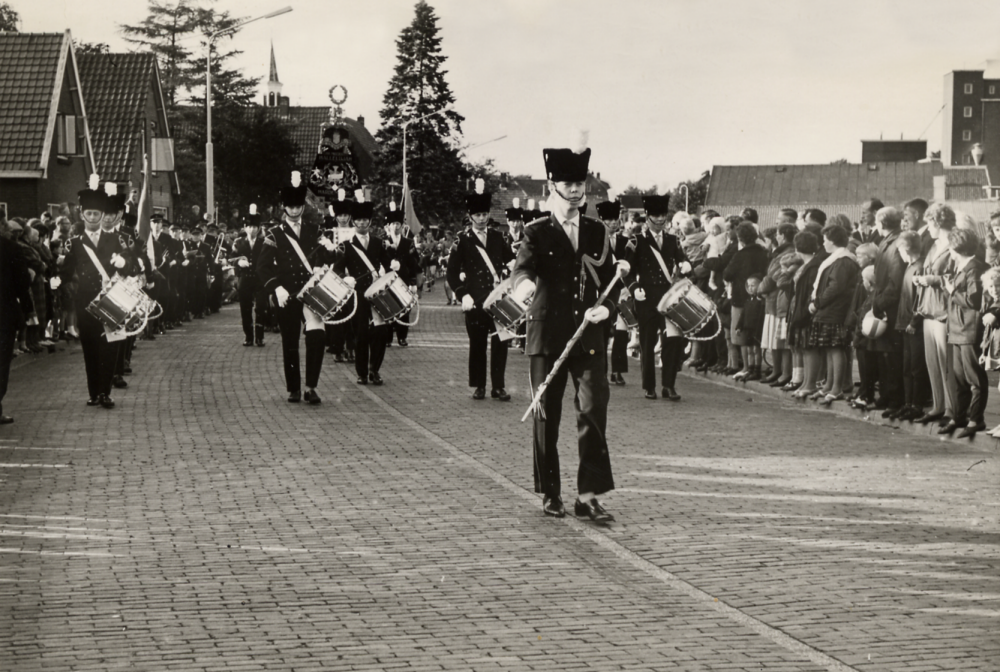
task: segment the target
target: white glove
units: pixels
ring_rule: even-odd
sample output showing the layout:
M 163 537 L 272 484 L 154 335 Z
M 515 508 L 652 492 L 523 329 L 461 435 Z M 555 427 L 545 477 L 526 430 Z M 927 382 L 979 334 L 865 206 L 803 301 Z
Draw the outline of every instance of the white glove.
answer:
M 469 294 L 463 295 L 462 303 L 462 307 L 463 311 L 469 311 L 473 309 L 475 305 L 473 298 Z
M 417 287 L 416 285 L 412 285 L 408 287 L 408 288 L 411 294 L 417 295 L 418 291 Z
M 124 258 L 119 255 L 120 254 L 114 253 L 111 258 L 111 263 L 115 268 L 120 269 L 124 268 L 126 262 Z
M 332 241 L 325 237 L 322 237 L 319 241 L 328 252 L 333 252 L 336 248 L 335 244 Z
M 687 261 L 681 261 L 678 267 L 681 274 L 687 274 L 691 272 L 692 268 L 691 264 Z
M 460 276 L 460 281 L 465 281 L 467 276 L 466 275 L 464 271 L 460 273 L 459 278 Z
M 155 283 L 154 282 L 150 282 L 147 284 L 147 288 L 152 289 L 155 287 Z
M 50 289 L 54 290 L 58 289 L 61 285 L 61 278 L 57 276 L 50 278 Z
M 399 261 L 397 259 L 393 259 L 390 263 L 390 270 L 393 271 L 399 271 L 401 266 L 400 265 Z
M 507 263 L 507 268 L 511 271 L 513 271 L 516 261 L 516 259 L 513 259 Z
M 241 259 L 238 261 L 238 265 L 242 268 L 246 268 L 250 266 L 250 262 L 245 259 Z
M 142 271 L 146 271 L 146 266 L 145 262 L 142 257 L 138 257 L 138 262 Z
M 631 267 L 630 263 L 626 260 L 618 260 L 617 265 L 618 273 L 620 277 L 625 277 L 630 273 Z
M 275 295 L 277 299 L 279 307 L 284 307 L 288 301 L 290 296 L 288 291 L 280 286 L 275 289 Z
M 356 281 L 353 277 L 349 276 L 347 276 L 343 278 L 343 279 L 346 285 L 347 284 L 350 288 L 354 289 L 356 286 Z
M 190 260 L 186 259 L 182 262 L 182 266 L 186 266 L 185 267 L 189 265 L 189 261 Z
M 585 312 L 584 319 L 590 323 L 598 323 L 608 318 L 610 313 L 608 308 L 602 305 L 598 307 L 589 309 Z
M 637 288 L 634 292 L 634 297 L 636 301 L 644 301 L 646 298 L 646 294 L 643 288 Z
M 169 264 L 170 267 L 172 267 L 176 265 L 176 260 L 171 260 Z

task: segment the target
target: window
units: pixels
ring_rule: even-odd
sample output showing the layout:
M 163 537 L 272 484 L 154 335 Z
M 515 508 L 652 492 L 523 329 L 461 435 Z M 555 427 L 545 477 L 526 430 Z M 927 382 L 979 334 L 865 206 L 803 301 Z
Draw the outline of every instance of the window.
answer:
M 989 91 L 989 95 L 994 95 L 995 93 L 995 88 L 997 88 L 993 85 L 990 85 L 988 91 Z
M 0 202 L 0 218 L 6 219 L 8 210 L 7 209 L 7 203 L 3 202 Z
M 75 156 L 84 155 L 83 118 L 72 115 L 58 115 L 56 123 L 57 154 L 65 156 Z
M 971 131 L 969 130 L 965 130 L 963 131 L 962 132 L 962 140 L 965 141 L 971 141 Z
M 966 83 L 964 86 L 964 93 L 967 94 L 972 94 L 973 92 L 973 84 L 971 83 Z
M 972 107 L 970 106 L 965 106 L 963 109 L 963 116 L 966 118 L 971 118 L 972 116 Z

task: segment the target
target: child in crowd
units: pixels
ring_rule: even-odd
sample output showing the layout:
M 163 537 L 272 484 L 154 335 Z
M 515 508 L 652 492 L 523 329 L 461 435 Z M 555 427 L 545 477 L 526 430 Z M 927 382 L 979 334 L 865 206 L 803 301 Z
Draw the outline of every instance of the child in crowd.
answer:
M 762 339 L 765 314 L 765 301 L 757 292 L 761 281 L 761 276 L 755 274 L 748 277 L 745 285 L 747 293 L 747 297 L 736 328 L 748 340 L 749 356 L 743 370 L 733 378 L 738 381 L 755 380 L 760 378 L 762 363 L 761 343 Z
M 1000 269 L 992 266 L 982 277 L 982 284 L 985 292 L 982 322 L 985 327 L 981 347 L 980 362 L 987 371 L 1000 369 Z M 1000 424 L 989 432 L 995 438 L 1000 438 Z
M 948 232 L 949 250 L 953 263 L 954 273 L 944 277 L 944 286 L 949 295 L 947 331 L 949 362 L 949 383 L 955 399 L 954 418 L 939 430 L 939 434 L 949 434 L 960 428 L 958 438 L 972 437 L 979 431 L 985 430 L 984 413 L 988 397 L 988 382 L 986 372 L 979 360 L 981 336 L 979 329 L 982 323 L 979 314 L 983 304 L 983 289 L 981 278 L 987 269 L 986 263 L 976 257 L 980 244 L 978 236 L 972 230 L 956 228 Z
M 860 386 L 857 395 L 850 402 L 854 407 L 864 410 L 870 405 L 874 405 L 875 393 L 875 384 L 878 377 L 877 354 L 869 349 L 869 339 L 863 334 L 862 327 L 863 318 L 872 307 L 872 299 L 871 294 L 874 283 L 874 264 L 869 264 L 862 269 L 862 281 L 858 286 L 852 302 L 852 308 L 849 314 L 847 326 L 853 327 L 854 333 L 853 342 L 859 367 Z

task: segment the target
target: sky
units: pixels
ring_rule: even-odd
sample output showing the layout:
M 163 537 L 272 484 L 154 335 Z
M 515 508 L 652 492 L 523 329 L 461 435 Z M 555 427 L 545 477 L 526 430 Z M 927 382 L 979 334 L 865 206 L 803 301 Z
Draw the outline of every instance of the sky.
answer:
M 448 80 L 462 116 L 467 158 L 476 161 L 493 158 L 499 171 L 543 177 L 542 147 L 569 147 L 580 128 L 589 130 L 592 169 L 619 191 L 631 184 L 668 190 L 682 180 L 695 179 L 714 165 L 827 163 L 841 159 L 860 162 L 861 139 L 927 139 L 930 151 L 940 150 L 944 75 L 953 70 L 984 69 L 987 59 L 1000 58 L 1000 2 L 984 0 L 428 0 L 437 15 Z M 329 105 L 328 90 L 336 83 L 347 88 L 346 116 L 363 115 L 373 134 L 380 124 L 378 113 L 396 61 L 395 39 L 414 18 L 414 0 L 214 0 L 214 8 L 251 19 L 291 4 L 293 12 L 245 26 L 230 45 L 244 52 L 235 63 L 249 76 L 261 76 L 264 94 L 272 42 L 284 93 L 294 105 Z M 117 25 L 138 22 L 147 14 L 144 0 L 7 0 L 21 16 L 22 32 L 71 31 L 75 39 L 108 43 L 113 51 L 134 50 L 122 38 Z

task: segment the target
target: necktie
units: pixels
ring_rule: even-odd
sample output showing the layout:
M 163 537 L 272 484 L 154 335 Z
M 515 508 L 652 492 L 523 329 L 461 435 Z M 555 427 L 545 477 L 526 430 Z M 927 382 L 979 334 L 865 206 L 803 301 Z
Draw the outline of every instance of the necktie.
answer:
M 368 236 L 367 235 L 359 237 L 360 242 L 361 242 L 364 249 L 367 250 L 368 244 Z
M 658 248 L 662 249 L 662 235 L 660 234 L 655 234 L 655 239 L 657 247 Z
M 563 225 L 566 233 L 569 238 L 575 252 L 578 248 L 576 232 L 576 225 L 571 221 L 567 220 Z
M 89 233 L 89 235 L 95 247 L 97 247 L 99 242 L 100 236 L 100 232 L 97 232 L 93 233 Z

